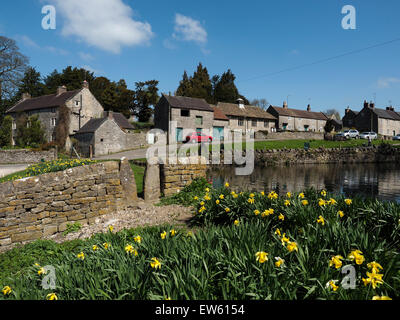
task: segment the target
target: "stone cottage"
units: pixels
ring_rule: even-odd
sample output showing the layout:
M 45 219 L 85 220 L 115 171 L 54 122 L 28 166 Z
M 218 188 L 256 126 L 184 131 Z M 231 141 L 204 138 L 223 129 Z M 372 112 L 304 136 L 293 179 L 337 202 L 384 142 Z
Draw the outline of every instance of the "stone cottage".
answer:
M 104 155 L 146 145 L 146 133 L 133 133 L 131 132 L 134 128 L 122 114 L 109 111 L 107 111 L 102 118 L 94 118 L 88 121 L 74 136 L 76 143 L 76 148 L 79 153 L 87 157 L 92 157 Z
M 345 110 L 345 114 L 342 119 L 342 123 L 344 128 L 356 128 L 355 119 L 359 112 L 357 111 L 351 110 L 348 106 Z
M 55 131 L 56 127 L 59 123 L 60 111 L 60 107 L 67 106 L 69 113 L 69 135 L 66 142 L 66 149 L 69 150 L 71 145 L 71 141 L 70 137 L 80 130 L 90 119 L 102 117 L 103 112 L 103 108 L 90 91 L 88 82 L 84 81 L 81 89 L 68 91 L 65 86 L 60 86 L 55 94 L 48 95 L 32 98 L 28 93 L 24 93 L 21 100 L 18 103 L 7 110 L 6 114 L 10 115 L 14 118 L 13 125 L 13 136 L 15 133 L 17 117 L 22 114 L 29 116 L 37 115 L 42 127 L 45 131 L 45 135 L 48 142 L 54 141 L 55 137 Z
M 364 105 L 363 109 L 359 112 L 355 118 L 355 126 L 360 132 L 365 131 L 373 131 L 381 135 L 386 136 L 392 136 L 396 135 L 400 133 L 400 115 L 395 111 L 393 107 L 386 107 L 386 109 L 376 108 L 374 103 L 364 101 Z
M 260 108 L 256 106 L 246 105 L 243 103 L 243 99 L 238 99 L 236 104 L 232 103 L 218 102 L 216 109 L 225 114 L 229 121 L 228 127 L 230 131 L 240 130 L 243 132 L 255 131 L 253 132 L 262 131 L 267 131 L 269 132 L 274 131 L 277 118 L 271 114 Z
M 288 108 L 287 103 L 285 101 L 282 106 L 284 107 L 270 106 L 267 111 L 271 114 L 277 118 L 276 125 L 277 123 L 277 129 L 281 131 L 297 131 L 324 132 L 324 128 L 326 123 L 328 119 L 324 113 L 320 112 L 315 112 L 311 111 L 310 105 L 307 106 L 307 110 L 303 110 Z
M 193 132 L 200 132 L 208 135 L 212 135 L 212 129 L 214 121 L 214 109 L 203 99 L 179 96 L 172 96 L 163 94 L 155 107 L 154 116 L 154 122 L 155 128 L 163 130 L 167 135 L 167 143 L 181 142 L 185 140 L 185 137 Z

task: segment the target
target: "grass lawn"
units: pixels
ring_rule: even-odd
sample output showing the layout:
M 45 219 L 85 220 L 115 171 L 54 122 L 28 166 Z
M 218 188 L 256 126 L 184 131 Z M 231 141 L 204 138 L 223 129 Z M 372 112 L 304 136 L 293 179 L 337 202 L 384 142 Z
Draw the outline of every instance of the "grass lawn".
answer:
M 137 190 L 138 196 L 143 197 L 144 187 L 144 177 L 145 167 L 141 166 L 135 164 L 130 161 L 130 165 L 134 174 L 137 187 Z

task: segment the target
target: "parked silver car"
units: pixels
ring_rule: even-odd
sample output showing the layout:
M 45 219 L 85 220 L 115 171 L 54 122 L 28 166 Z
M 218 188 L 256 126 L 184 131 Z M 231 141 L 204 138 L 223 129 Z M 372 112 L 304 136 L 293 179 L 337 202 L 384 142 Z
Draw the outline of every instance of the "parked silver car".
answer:
M 360 136 L 358 130 L 352 129 L 350 130 L 346 130 L 343 132 L 345 137 L 348 138 L 359 138 Z
M 373 132 L 363 132 L 360 134 L 360 138 L 363 139 L 369 139 L 373 140 L 378 138 L 378 137 L 377 133 Z
M 400 134 L 396 134 L 398 135 L 393 136 L 393 140 L 400 140 Z

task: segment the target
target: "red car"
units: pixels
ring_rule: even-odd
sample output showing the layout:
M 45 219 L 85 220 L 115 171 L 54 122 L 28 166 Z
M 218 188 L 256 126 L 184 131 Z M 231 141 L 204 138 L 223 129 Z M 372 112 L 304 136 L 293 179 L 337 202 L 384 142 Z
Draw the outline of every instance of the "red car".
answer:
M 198 143 L 201 142 L 212 142 L 213 137 L 204 134 L 200 132 L 194 132 L 190 135 L 186 136 L 185 141 L 186 142 Z

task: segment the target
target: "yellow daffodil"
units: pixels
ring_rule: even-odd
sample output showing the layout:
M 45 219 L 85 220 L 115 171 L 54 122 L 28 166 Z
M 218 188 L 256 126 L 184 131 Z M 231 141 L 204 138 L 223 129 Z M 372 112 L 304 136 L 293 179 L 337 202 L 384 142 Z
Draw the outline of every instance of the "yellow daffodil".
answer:
M 279 268 L 279 267 L 283 267 L 285 260 L 279 257 L 275 257 L 276 263 L 275 261 L 275 266 Z
M 299 193 L 298 197 L 302 199 L 305 197 L 304 193 L 302 192 L 303 193 Z
M 97 245 L 93 245 L 92 248 L 93 251 L 97 251 L 98 250 L 98 246 Z
M 9 286 L 5 286 L 2 290 L 3 295 L 10 295 L 12 291 L 11 287 Z
M 160 235 L 162 240 L 163 239 L 164 240 L 165 239 L 167 234 L 165 230 L 164 233 L 163 231 Z
M 126 247 L 125 245 L 125 250 L 128 254 L 132 254 L 136 256 L 138 255 L 138 253 L 136 249 L 130 244 L 129 243 Z
M 290 206 L 290 201 L 289 200 L 285 200 L 284 203 L 285 206 Z
M 337 291 L 339 287 L 338 285 L 337 287 L 336 283 L 339 281 L 337 280 L 331 280 L 326 284 L 326 288 L 330 288 L 334 291 Z
M 224 195 L 222 193 L 219 197 L 219 199 L 223 200 L 224 199 Z
M 277 199 L 278 198 L 278 194 L 276 192 L 272 191 L 268 194 L 268 198 L 271 199 Z
M 104 244 L 103 242 L 103 247 L 106 249 L 110 248 L 109 247 L 109 243 L 105 242 Z
M 258 210 L 254 210 L 254 214 L 257 215 L 261 214 L 260 213 L 260 211 Z
M 344 215 L 344 212 L 340 210 L 337 212 L 337 214 L 341 219 Z
M 171 231 L 170 229 L 170 234 L 172 237 L 175 236 L 176 232 L 176 230 L 172 229 Z
M 110 232 L 113 232 L 114 228 L 111 224 L 108 228 Z
M 372 300 L 392 300 L 390 297 L 386 296 L 373 296 Z
M 265 192 L 263 191 L 259 193 L 263 196 L 265 196 Z
M 291 198 L 292 196 L 291 192 L 287 192 L 286 195 L 287 198 Z
M 236 194 L 235 191 L 231 191 L 231 194 L 232 196 Z
M 227 181 L 225 184 L 226 189 L 227 188 L 229 188 L 229 183 Z
M 211 198 L 207 193 L 204 198 L 204 200 L 208 201 L 212 199 Z
M 198 200 L 199 199 L 197 195 L 196 197 L 195 195 L 194 200 Z
M 246 201 L 249 202 L 247 203 L 254 204 L 255 200 L 254 198 L 250 198 Z
M 201 213 L 207 209 L 203 206 L 199 209 L 199 211 L 197 212 Z
M 233 197 L 234 198 L 236 199 L 238 196 L 238 194 L 234 194 Z
M 318 204 L 321 208 L 322 207 L 326 205 L 326 201 L 323 199 L 319 199 Z
M 346 199 L 344 200 L 347 205 L 351 205 L 352 204 L 352 200 L 350 199 Z
M 256 256 L 256 261 L 260 262 L 258 263 L 263 263 L 267 261 L 268 261 L 268 253 L 261 251 L 262 252 L 258 252 L 254 255 Z
M 278 217 L 278 219 L 284 221 L 285 217 L 281 212 Z
M 46 297 L 47 300 L 58 300 L 58 298 L 56 294 L 54 293 L 49 293 Z
M 221 201 L 217 199 L 216 202 L 216 204 L 219 204 L 220 202 Z
M 341 260 L 345 259 L 340 255 L 335 255 L 337 256 L 333 256 L 330 261 L 329 266 L 335 266 L 336 269 L 338 269 L 342 267 L 342 262 Z
M 294 251 L 298 251 L 298 247 L 296 242 L 289 242 L 287 246 L 287 248 L 289 251 L 290 252 Z
M 281 232 L 279 228 L 278 227 L 275 231 L 275 235 L 276 234 L 279 236 L 281 236 Z
M 79 252 L 81 253 L 77 254 L 77 258 L 83 260 L 84 260 L 85 256 L 83 252 Z
M 353 250 L 348 256 L 349 259 L 356 262 L 356 264 L 361 265 L 364 261 L 365 259 L 361 251 L 359 250 Z
M 325 221 L 323 217 L 323 216 L 320 215 L 318 219 L 317 218 L 317 223 L 321 223 L 319 224 L 325 225 Z
M 40 275 L 44 273 L 45 271 L 43 267 L 38 270 L 38 275 Z
M 239 220 L 235 220 L 234 223 L 234 225 L 238 226 L 240 224 Z
M 211 191 L 210 190 L 207 186 L 207 188 L 205 188 L 205 190 L 207 193 Z
M 337 204 L 337 201 L 335 199 L 331 198 L 327 201 L 328 204 L 333 205 Z
M 230 208 L 226 207 L 225 210 L 226 213 L 229 213 L 231 211 Z
M 309 204 L 308 200 L 302 200 L 301 202 L 303 206 L 305 206 Z
M 383 267 L 378 263 L 374 261 L 369 263 L 368 262 L 367 267 L 370 269 L 372 269 L 372 272 L 376 272 L 377 273 L 381 270 L 383 270 Z
M 150 264 L 152 268 L 156 269 L 160 269 L 161 267 L 161 263 L 158 259 L 154 257 L 154 258 L 151 259 L 152 262 Z
M 327 194 L 325 190 L 322 190 L 321 193 L 322 196 L 325 197 L 326 197 Z
M 383 274 L 376 273 L 375 271 L 371 271 L 373 272 L 368 272 L 366 273 L 368 278 L 362 278 L 362 280 L 365 286 L 366 286 L 369 284 L 371 284 L 373 289 L 377 289 L 375 288 L 379 286 L 377 285 L 383 284 L 383 279 L 382 281 Z
M 137 243 L 141 243 L 142 239 L 140 235 L 136 235 L 138 236 L 134 237 L 134 241 Z
M 284 233 L 281 238 L 281 242 L 284 247 L 285 243 L 289 243 L 290 241 L 290 240 L 287 236 L 286 238 L 286 234 Z

